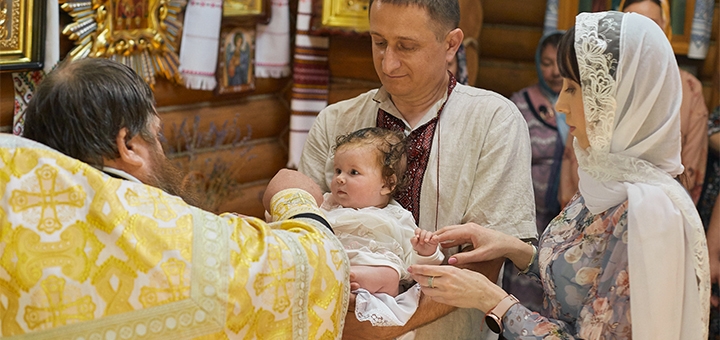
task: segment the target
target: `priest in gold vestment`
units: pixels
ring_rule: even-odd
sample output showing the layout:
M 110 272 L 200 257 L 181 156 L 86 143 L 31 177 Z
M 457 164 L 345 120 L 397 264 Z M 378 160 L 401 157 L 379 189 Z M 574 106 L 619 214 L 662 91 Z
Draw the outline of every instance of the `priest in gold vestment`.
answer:
M 302 189 L 288 189 L 277 192 L 269 203 L 269 211 L 276 222 L 268 223 L 256 218 L 225 214 L 218 216 L 194 207 L 156 187 L 143 184 L 134 176 L 120 169 L 119 163 L 105 163 L 119 167 L 104 171 L 31 140 L 0 133 L 0 338 L 63 339 L 337 339 L 341 337 L 349 296 L 349 266 L 343 248 L 323 220 L 312 195 Z M 141 150 L 131 138 L 117 138 L 135 151 Z
M 348 298 L 348 262 L 342 247 L 329 229 L 315 220 L 307 218 L 286 219 L 297 214 L 318 212 L 314 200 L 305 190 L 289 189 L 276 194 L 271 204 L 273 217 L 280 221 L 269 224 L 255 218 L 242 218 L 229 214 L 218 216 L 187 205 L 181 199 L 150 186 L 111 177 L 83 163 L 26 139 L 2 134 L 0 138 L 0 188 L 3 194 L 0 206 L 0 334 L 4 337 L 25 335 L 38 339 L 270 339 L 336 339 L 341 335 Z

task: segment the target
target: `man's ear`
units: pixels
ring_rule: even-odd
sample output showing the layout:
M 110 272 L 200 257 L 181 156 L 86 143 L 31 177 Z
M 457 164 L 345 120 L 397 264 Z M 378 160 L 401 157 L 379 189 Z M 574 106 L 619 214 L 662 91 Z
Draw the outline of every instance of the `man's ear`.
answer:
M 446 60 L 449 64 L 455 57 L 456 53 L 459 48 L 460 44 L 462 44 L 464 37 L 463 31 L 459 28 L 455 28 L 447 34 L 445 41 L 447 45 Z
M 390 195 L 395 188 L 397 183 L 397 177 L 394 173 L 388 180 L 386 180 L 381 189 L 380 193 L 383 195 Z
M 122 169 L 128 166 L 131 168 L 141 168 L 145 161 L 138 152 L 142 147 L 139 139 L 141 138 L 139 134 L 127 140 L 126 139 L 128 132 L 127 128 L 121 128 L 116 138 L 116 143 L 119 154 L 119 158 L 113 161 L 118 165 L 117 167 Z

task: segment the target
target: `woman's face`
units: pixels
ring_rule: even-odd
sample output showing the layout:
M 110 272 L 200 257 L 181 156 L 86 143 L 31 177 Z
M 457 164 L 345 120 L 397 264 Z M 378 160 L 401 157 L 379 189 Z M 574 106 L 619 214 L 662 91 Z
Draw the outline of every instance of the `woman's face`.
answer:
M 557 46 L 550 44 L 546 45 L 541 53 L 540 66 L 541 72 L 544 80 L 553 92 L 559 93 L 562 88 L 563 82 L 558 69 L 557 62 Z
M 577 139 L 578 143 L 583 149 L 587 149 L 590 145 L 587 135 L 585 115 L 583 104 L 582 92 L 579 84 L 567 78 L 563 78 L 562 87 L 555 105 L 555 110 L 566 115 L 566 121 L 569 127 L 569 132 Z
M 637 2 L 625 7 L 622 12 L 633 12 L 647 17 L 657 23 L 663 30 L 665 26 L 665 22 L 662 17 L 662 8 L 654 2 L 649 0 Z

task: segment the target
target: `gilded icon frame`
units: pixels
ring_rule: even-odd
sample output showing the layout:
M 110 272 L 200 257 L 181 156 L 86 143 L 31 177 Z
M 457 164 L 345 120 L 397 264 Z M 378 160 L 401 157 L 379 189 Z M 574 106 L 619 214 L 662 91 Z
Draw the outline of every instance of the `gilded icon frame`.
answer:
M 365 32 L 369 30 L 369 17 L 368 19 L 369 4 L 369 0 L 322 0 L 322 16 L 321 23 L 324 28 L 335 28 L 343 30 L 348 30 L 358 32 Z
M 224 26 L 221 30 L 216 77 L 218 82 L 216 90 L 217 94 L 235 93 L 251 91 L 255 89 L 254 63 L 255 47 L 255 32 L 254 28 L 239 26 Z M 241 49 L 237 49 L 238 36 L 242 38 Z M 238 74 L 230 74 L 230 73 L 241 72 Z M 235 67 L 230 66 L 234 62 Z M 243 56 L 239 56 L 241 52 Z
M 76 44 L 67 57 L 74 60 L 90 57 L 111 59 L 130 66 L 152 86 L 155 82 L 155 76 L 160 75 L 169 80 L 182 85 L 183 79 L 179 72 L 179 42 L 182 36 L 183 24 L 179 16 L 184 11 L 187 0 L 95 0 L 88 2 L 77 0 L 59 0 L 62 9 L 73 18 L 73 22 L 65 26 L 62 33 Z
M 0 0 L 0 71 L 18 71 L 39 69 L 43 67 L 45 31 L 45 19 L 46 1 L 40 0 Z
M 228 17 L 243 20 L 255 21 L 263 23 L 269 22 L 270 16 L 270 12 L 271 0 L 223 0 L 223 17 Z

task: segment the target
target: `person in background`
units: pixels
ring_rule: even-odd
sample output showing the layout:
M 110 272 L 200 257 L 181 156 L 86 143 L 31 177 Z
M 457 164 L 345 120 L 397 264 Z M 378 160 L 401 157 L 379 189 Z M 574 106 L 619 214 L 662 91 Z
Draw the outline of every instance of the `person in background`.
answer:
M 559 73 L 557 63 L 557 45 L 564 32 L 554 32 L 544 35 L 538 44 L 535 57 L 538 83 L 523 89 L 513 94 L 510 99 L 515 103 L 527 122 L 532 150 L 532 175 L 535 203 L 537 233 L 541 234 L 550 221 L 560 212 L 558 197 L 558 188 L 560 177 L 560 164 L 568 132 L 568 128 L 564 115 L 555 113 L 554 106 L 559 92 L 562 87 L 562 78 Z M 507 259 L 503 277 L 503 288 L 518 298 L 524 305 L 533 310 L 541 310 L 543 292 L 540 284 L 524 275 L 518 275 L 518 269 Z
M 4 199 L 0 200 L 0 293 L 3 301 L 1 337 L 24 335 L 51 339 L 174 338 L 216 339 L 277 338 L 341 339 L 349 295 L 349 265 L 344 251 L 315 202 L 322 193 L 314 182 L 298 172 L 285 170 L 278 173 L 267 186 L 263 204 L 277 222 L 268 224 L 256 218 L 244 218 L 231 214 L 215 215 L 183 202 L 174 188 L 176 177 L 163 175 L 168 165 L 159 140 L 160 122 L 149 85 L 128 66 L 106 59 L 89 58 L 76 61 L 65 61 L 40 84 L 26 111 L 25 138 L 0 134 L 0 185 Z
M 711 301 L 712 307 L 710 321 L 710 340 L 720 340 L 720 219 L 720 174 L 720 105 L 710 114 L 708 122 L 709 147 L 708 160 L 705 182 L 702 194 L 697 206 L 701 218 L 705 227 L 709 253 L 710 267 L 712 282 L 712 294 Z
M 687 190 L 693 200 L 697 205 L 702 189 L 705 176 L 708 148 L 707 126 L 708 112 L 702 91 L 702 85 L 698 79 L 687 71 L 680 69 L 680 74 L 682 81 L 682 104 L 680 108 L 681 116 L 682 150 L 681 157 L 685 171 L 677 178 Z M 619 11 L 628 12 L 634 12 L 645 16 L 651 19 L 664 30 L 669 40 L 671 32 L 670 26 L 669 5 L 667 0 L 626 0 L 620 3 Z M 570 198 L 577 190 L 576 182 L 563 182 L 569 184 L 561 188 L 561 197 Z M 575 160 L 568 159 L 568 166 L 575 164 Z M 572 157 L 573 152 L 566 152 L 567 157 Z M 568 147 L 572 147 L 572 143 L 568 143 Z
M 710 278 L 707 247 L 701 221 L 690 197 L 675 177 L 683 171 L 680 159 L 680 97 L 676 96 L 682 85 L 673 51 L 661 29 L 648 18 L 634 13 L 600 12 L 578 14 L 575 26 L 564 35 L 558 47 L 558 62 L 564 81 L 555 109 L 565 114 L 572 135 L 579 164 L 580 192 L 549 225 L 536 248 L 508 235 L 485 228 L 462 226 L 447 226 L 434 235 L 443 246 L 473 241 L 475 250 L 453 255 L 447 262 L 479 261 L 506 256 L 520 269 L 541 279 L 548 311 L 538 313 L 529 309 L 481 274 L 446 266 L 413 265 L 410 269 L 413 278 L 423 286 L 423 293 L 438 301 L 462 307 L 473 307 L 485 312 L 487 326 L 508 339 L 706 339 L 710 298 Z M 653 63 L 641 62 L 652 57 Z

